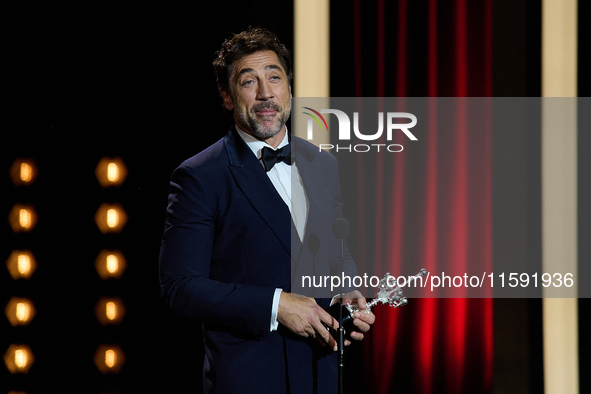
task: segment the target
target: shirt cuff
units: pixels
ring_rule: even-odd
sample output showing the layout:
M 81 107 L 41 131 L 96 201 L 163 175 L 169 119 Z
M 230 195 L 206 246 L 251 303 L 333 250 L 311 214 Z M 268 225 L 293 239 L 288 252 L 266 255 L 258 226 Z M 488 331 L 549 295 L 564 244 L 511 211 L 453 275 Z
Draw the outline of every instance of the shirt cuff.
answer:
M 272 308 L 271 320 L 270 329 L 271 332 L 276 331 L 278 327 L 278 323 L 277 318 L 279 302 L 281 293 L 282 293 L 282 289 L 278 288 L 276 288 L 274 294 Z

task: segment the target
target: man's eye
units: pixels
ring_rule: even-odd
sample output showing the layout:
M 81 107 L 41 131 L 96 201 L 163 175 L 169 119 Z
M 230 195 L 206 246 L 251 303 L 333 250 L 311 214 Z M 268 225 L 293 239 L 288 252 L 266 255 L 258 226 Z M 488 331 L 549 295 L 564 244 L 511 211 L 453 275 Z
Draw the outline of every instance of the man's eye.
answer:
M 243 82 L 242 85 L 243 86 L 248 86 L 253 84 L 255 82 L 252 80 L 247 80 Z

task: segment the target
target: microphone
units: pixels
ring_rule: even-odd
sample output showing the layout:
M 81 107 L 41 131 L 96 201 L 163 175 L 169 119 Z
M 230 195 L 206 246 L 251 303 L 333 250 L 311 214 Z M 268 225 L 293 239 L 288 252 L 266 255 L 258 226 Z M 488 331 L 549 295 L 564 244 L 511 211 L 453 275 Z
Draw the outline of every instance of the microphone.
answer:
M 333 233 L 334 233 L 337 239 L 343 239 L 347 237 L 350 230 L 350 225 L 347 219 L 343 218 L 338 218 L 333 222 L 332 227 Z

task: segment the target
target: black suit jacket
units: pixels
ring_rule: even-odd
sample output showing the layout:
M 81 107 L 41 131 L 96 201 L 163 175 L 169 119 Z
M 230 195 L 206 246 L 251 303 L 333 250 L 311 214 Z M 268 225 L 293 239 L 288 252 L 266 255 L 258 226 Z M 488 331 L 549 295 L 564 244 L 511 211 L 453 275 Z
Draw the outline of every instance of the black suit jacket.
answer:
M 204 375 L 205 393 L 291 393 L 336 392 L 336 358 L 313 341 L 294 335 L 281 326 L 274 332 L 270 332 L 273 295 L 276 288 L 314 295 L 321 306 L 328 307 L 331 294 L 327 289 L 298 287 L 300 276 L 308 274 L 329 275 L 331 268 L 340 265 L 340 243 L 332 233 L 331 226 L 334 219 L 343 215 L 336 158 L 300 138 L 292 137 L 292 147 L 309 203 L 306 233 L 302 244 L 293 225 L 289 210 L 275 189 L 258 160 L 233 127 L 225 137 L 204 151 L 182 163 L 174 172 L 171 180 L 165 230 L 163 234 L 160 257 L 160 275 L 161 291 L 167 305 L 181 316 L 202 320 L 205 350 Z M 311 254 L 306 241 L 313 232 L 320 237 L 320 247 L 316 255 Z M 346 264 L 348 274 L 356 274 L 354 264 L 347 253 Z

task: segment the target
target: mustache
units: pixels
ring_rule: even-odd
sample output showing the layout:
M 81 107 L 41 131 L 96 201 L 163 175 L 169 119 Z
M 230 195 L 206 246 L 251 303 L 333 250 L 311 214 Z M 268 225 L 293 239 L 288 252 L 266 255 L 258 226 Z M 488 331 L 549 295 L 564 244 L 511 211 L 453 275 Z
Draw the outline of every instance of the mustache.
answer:
M 272 102 L 262 102 L 264 103 L 257 104 L 251 108 L 251 112 L 256 112 L 262 110 L 272 109 L 278 112 L 282 112 L 282 107 L 277 104 L 278 103 Z

